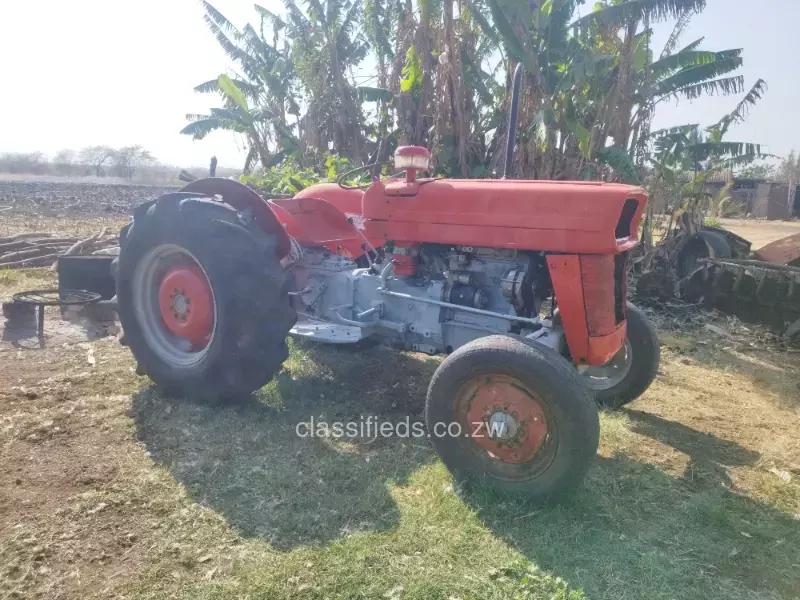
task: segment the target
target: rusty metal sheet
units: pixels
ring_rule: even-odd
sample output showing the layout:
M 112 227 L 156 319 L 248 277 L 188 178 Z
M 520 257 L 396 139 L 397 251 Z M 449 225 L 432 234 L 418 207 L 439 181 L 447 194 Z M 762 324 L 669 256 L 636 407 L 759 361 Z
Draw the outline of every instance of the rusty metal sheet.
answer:
M 800 232 L 778 240 L 767 245 L 756 251 L 755 256 L 760 260 L 775 264 L 786 265 L 800 265 Z

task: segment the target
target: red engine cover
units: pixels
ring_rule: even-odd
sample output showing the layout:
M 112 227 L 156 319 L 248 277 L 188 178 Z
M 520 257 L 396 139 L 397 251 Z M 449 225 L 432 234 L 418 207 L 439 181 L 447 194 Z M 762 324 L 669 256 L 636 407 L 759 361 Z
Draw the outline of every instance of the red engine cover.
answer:
M 572 253 L 610 254 L 627 250 L 636 245 L 638 225 L 648 196 L 642 188 L 624 185 L 589 182 L 563 182 L 516 180 L 427 180 L 412 182 L 377 182 L 365 192 L 363 202 L 366 235 L 371 239 L 401 242 L 421 242 Z

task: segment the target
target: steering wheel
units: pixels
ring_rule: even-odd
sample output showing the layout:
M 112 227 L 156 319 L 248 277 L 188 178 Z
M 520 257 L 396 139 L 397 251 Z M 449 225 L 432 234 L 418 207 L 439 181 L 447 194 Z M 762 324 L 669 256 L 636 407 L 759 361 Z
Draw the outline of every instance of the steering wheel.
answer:
M 390 161 L 384 161 L 365 165 L 355 168 L 344 173 L 337 178 L 336 183 L 343 189 L 350 190 L 355 189 L 366 190 L 373 184 L 371 183 L 380 179 L 380 177 L 375 173 L 380 171 L 373 172 L 372 182 L 367 184 L 348 185 L 344 183 L 346 179 L 350 178 L 353 174 L 384 165 L 385 164 L 389 164 Z M 389 178 L 396 178 L 404 176 L 404 172 L 399 172 L 389 176 Z

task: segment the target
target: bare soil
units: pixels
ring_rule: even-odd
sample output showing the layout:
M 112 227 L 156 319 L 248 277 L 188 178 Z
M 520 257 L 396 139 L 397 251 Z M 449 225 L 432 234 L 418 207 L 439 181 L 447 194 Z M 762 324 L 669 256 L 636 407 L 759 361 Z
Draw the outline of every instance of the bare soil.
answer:
M 752 242 L 752 249 L 757 250 L 765 245 L 782 238 L 793 234 L 800 233 L 800 220 L 786 221 L 772 221 L 749 219 L 720 219 L 721 225 L 732 232 Z
M 52 218 L 113 217 L 131 214 L 132 208 L 146 200 L 153 199 L 166 192 L 177 190 L 175 186 L 168 187 L 111 183 L 99 184 L 95 182 L 69 181 L 69 182 L 10 180 L 0 179 L 0 222 L 13 215 Z

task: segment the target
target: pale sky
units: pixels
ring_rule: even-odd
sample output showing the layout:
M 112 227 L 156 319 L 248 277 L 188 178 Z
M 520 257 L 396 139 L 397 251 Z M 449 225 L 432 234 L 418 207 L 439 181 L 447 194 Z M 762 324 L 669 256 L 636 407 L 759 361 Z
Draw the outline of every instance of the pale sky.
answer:
M 195 0 L 0 0 L 0 151 L 42 151 L 51 156 L 63 148 L 77 148 L 95 144 L 118 146 L 142 144 L 162 162 L 182 166 L 207 165 L 210 155 L 216 154 L 221 166 L 241 168 L 244 156 L 231 133 L 218 132 L 199 142 L 179 134 L 187 112 L 203 112 L 218 104 L 214 96 L 194 93 L 192 87 L 227 70 L 229 62 L 202 20 L 202 6 Z M 795 68 L 800 18 L 800 0 L 708 0 L 708 9 L 693 20 L 682 41 L 687 43 L 705 34 L 705 50 L 744 48 L 743 74 L 748 88 L 761 76 L 770 86 L 765 99 L 752 110 L 748 122 L 731 132 L 729 140 L 763 142 L 768 151 L 782 156 L 800 145 L 800 76 Z M 736 97 L 721 97 L 661 106 L 653 127 L 663 127 L 693 122 L 709 125 L 736 105 Z M 257 19 L 250 0 L 217 0 L 214 5 L 238 26 Z M 657 25 L 656 42 L 661 45 L 672 25 Z M 264 0 L 259 3 L 275 11 L 283 8 L 281 0 Z

